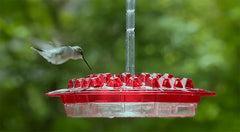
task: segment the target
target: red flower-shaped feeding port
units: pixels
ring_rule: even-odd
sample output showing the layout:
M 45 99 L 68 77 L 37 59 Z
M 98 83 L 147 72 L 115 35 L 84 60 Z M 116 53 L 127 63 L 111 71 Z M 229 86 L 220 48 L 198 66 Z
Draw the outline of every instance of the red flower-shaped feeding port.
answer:
M 142 117 L 190 117 L 195 115 L 195 112 L 201 96 L 213 96 L 217 93 L 201 89 L 195 88 L 191 79 L 185 78 L 177 78 L 170 74 L 164 74 L 155 73 L 151 74 L 147 73 L 143 73 L 133 76 L 129 73 L 116 74 L 106 73 L 101 73 L 99 74 L 92 74 L 85 78 L 74 79 L 70 80 L 67 89 L 62 89 L 50 92 L 45 95 L 50 96 L 56 96 L 61 98 L 66 110 L 67 116 L 72 117 Z

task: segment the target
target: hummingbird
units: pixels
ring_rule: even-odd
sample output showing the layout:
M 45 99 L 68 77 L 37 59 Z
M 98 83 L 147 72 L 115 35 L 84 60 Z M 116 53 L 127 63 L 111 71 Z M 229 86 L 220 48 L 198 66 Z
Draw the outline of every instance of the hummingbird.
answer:
M 33 44 L 37 47 L 31 47 L 33 50 L 37 52 L 44 58 L 49 62 L 56 65 L 65 63 L 67 61 L 70 59 L 75 59 L 73 60 L 81 59 L 85 62 L 89 69 L 92 71 L 91 67 L 90 66 L 86 60 L 83 53 L 83 49 L 81 47 L 77 46 L 59 46 L 59 45 L 56 41 L 55 43 L 51 43 L 40 41 L 35 39 L 34 43 Z

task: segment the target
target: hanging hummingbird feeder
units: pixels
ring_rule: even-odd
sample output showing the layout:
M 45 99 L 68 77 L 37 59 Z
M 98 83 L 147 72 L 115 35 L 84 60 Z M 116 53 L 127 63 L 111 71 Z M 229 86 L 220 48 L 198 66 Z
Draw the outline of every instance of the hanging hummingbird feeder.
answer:
M 201 96 L 212 96 L 217 94 L 215 92 L 209 91 L 203 89 L 195 88 L 191 79 L 185 78 L 177 78 L 170 74 L 148 73 L 135 74 L 135 0 L 126 0 L 126 68 L 126 72 L 121 74 L 101 73 L 97 74 L 91 74 L 84 78 L 73 79 L 69 80 L 67 88 L 53 91 L 46 94 L 47 96 L 54 97 L 61 97 L 63 103 L 68 117 L 106 117 L 110 118 L 117 117 L 194 117 L 197 105 L 200 101 Z

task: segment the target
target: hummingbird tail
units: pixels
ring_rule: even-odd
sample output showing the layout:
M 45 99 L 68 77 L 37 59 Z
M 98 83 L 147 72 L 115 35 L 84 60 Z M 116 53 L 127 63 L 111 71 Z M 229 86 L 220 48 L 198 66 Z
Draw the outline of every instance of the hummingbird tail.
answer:
M 38 48 L 32 47 L 30 48 L 34 50 L 37 52 L 42 52 L 43 50 Z

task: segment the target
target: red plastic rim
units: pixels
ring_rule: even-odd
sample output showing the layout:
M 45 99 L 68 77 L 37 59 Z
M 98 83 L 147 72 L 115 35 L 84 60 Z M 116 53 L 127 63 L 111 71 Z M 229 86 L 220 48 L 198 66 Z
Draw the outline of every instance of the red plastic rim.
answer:
M 56 96 L 61 97 L 64 104 L 69 103 L 77 103 L 100 102 L 170 102 L 174 103 L 178 102 L 185 103 L 198 103 L 201 96 L 212 96 L 217 94 L 215 92 L 209 91 L 202 89 L 195 88 L 191 79 L 185 78 L 176 78 L 170 74 L 164 74 L 155 73 L 151 74 L 147 73 L 142 73 L 141 75 L 137 75 L 133 76 L 129 73 L 124 73 L 120 75 L 116 74 L 106 73 L 101 73 L 99 74 L 92 74 L 85 78 L 73 79 L 69 80 L 67 89 L 62 89 L 50 92 L 45 95 L 50 96 Z

